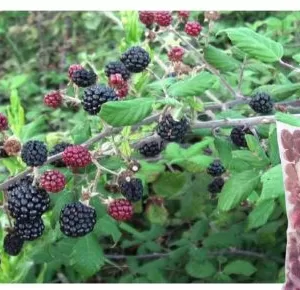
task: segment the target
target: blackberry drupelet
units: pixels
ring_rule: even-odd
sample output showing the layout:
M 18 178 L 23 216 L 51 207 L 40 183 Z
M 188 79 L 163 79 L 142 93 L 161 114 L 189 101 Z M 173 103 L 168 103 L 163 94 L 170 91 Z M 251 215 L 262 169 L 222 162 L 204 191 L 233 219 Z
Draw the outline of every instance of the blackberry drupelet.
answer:
M 213 194 L 215 194 L 221 192 L 222 189 L 224 185 L 224 179 L 220 177 L 216 177 L 208 186 L 208 191 Z
M 148 52 L 142 48 L 138 46 L 134 46 L 134 47 L 129 48 L 126 52 L 122 54 L 120 59 L 127 69 L 129 71 L 133 73 L 137 73 L 141 72 L 146 69 L 150 62 L 150 57 Z
M 115 61 L 108 63 L 105 68 L 105 73 L 107 77 L 108 77 L 112 76 L 110 75 L 121 74 L 122 78 L 126 81 L 130 78 L 131 74 L 130 73 L 125 66 L 121 61 Z
M 24 162 L 29 166 L 40 166 L 44 164 L 46 162 L 47 158 L 47 153 L 48 153 L 46 145 L 43 142 L 35 140 L 31 140 L 33 141 L 29 141 L 23 145 L 21 152 L 21 157 Z
M 260 113 L 265 114 L 272 112 L 274 105 L 274 103 L 269 94 L 262 92 L 258 93 L 256 93 L 252 98 L 249 103 L 249 105 L 256 113 Z
M 143 185 L 141 179 L 135 178 L 125 178 L 119 182 L 120 191 L 126 199 L 130 201 L 135 202 L 139 201 L 142 197 L 143 195 Z
M 8 209 L 12 217 L 24 219 L 31 220 L 41 217 L 41 215 L 49 209 L 50 202 L 50 198 L 48 193 L 44 190 L 32 185 L 32 178 L 28 178 L 22 180 L 13 186 L 8 189 Z
M 156 141 L 152 141 L 142 144 L 139 148 L 139 153 L 145 156 L 146 157 L 154 157 L 158 155 L 162 150 L 162 142 L 160 141 L 154 140 Z
M 63 152 L 67 147 L 72 146 L 72 144 L 66 142 L 63 142 L 56 144 L 49 153 L 49 156 L 52 156 Z M 54 161 L 51 164 L 56 167 L 64 167 L 66 166 L 63 160 L 61 159 Z
M 215 160 L 208 166 L 207 171 L 207 173 L 210 175 L 216 177 L 214 176 L 219 176 L 223 174 L 225 172 L 225 168 L 224 167 L 219 160 Z
M 91 115 L 95 115 L 100 112 L 102 104 L 103 104 L 109 101 L 114 101 L 118 100 L 118 98 L 116 94 L 114 89 L 101 85 L 96 85 L 89 88 L 85 89 L 82 103 L 83 103 L 83 107 L 85 111 L 86 111 Z
M 15 232 L 10 232 L 12 233 L 8 233 L 5 237 L 3 243 L 4 252 L 11 256 L 17 256 L 21 252 L 24 242 L 24 240 Z
M 85 205 L 80 202 L 75 202 L 66 205 L 62 210 L 60 216 L 60 228 L 63 233 L 67 236 L 72 237 L 80 237 L 84 236 L 92 231 L 96 223 L 96 213 L 95 209 Z
M 159 123 L 157 129 L 156 129 L 159 136 L 163 139 L 169 141 L 181 141 L 187 132 L 189 128 L 189 124 L 186 118 L 183 117 L 180 121 L 175 121 L 171 115 L 165 115 Z
M 77 70 L 73 72 L 72 77 L 72 82 L 76 84 L 79 87 L 88 87 L 95 84 L 97 79 L 97 76 L 94 71 L 90 71 L 83 69 L 79 70 Z
M 236 146 L 243 147 L 248 147 L 247 144 L 245 136 L 246 134 L 250 134 L 253 135 L 253 134 L 249 128 L 247 127 L 242 126 L 238 126 L 233 128 L 230 134 L 230 137 L 232 141 Z
M 42 235 L 45 228 L 43 221 L 40 217 L 33 220 L 28 220 L 20 218 L 17 218 L 15 224 L 15 230 L 16 232 L 21 238 L 22 239 L 26 241 L 30 241 L 34 240 L 38 238 Z

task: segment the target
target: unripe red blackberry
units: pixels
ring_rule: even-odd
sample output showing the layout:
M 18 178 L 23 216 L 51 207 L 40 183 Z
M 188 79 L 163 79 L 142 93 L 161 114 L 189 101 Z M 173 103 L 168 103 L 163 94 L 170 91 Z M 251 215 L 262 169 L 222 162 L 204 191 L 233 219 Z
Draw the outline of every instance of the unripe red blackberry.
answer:
M 255 112 L 264 114 L 271 113 L 273 109 L 274 105 L 274 103 L 269 94 L 262 92 L 257 92 L 252 98 L 249 103 L 249 105 Z
M 0 131 L 4 131 L 8 129 L 8 122 L 7 118 L 4 114 L 0 113 Z
M 73 202 L 75 203 L 70 203 L 66 205 L 62 210 L 60 216 L 60 228 L 63 233 L 67 236 L 72 237 L 81 237 L 86 235 L 92 231 L 96 223 L 96 212 L 94 208 L 85 205 L 80 202 Z
M 168 115 L 164 115 L 162 119 L 159 123 L 156 130 L 157 130 L 157 134 L 163 139 L 169 141 L 181 141 L 187 132 L 189 128 L 189 124 L 186 118 L 183 118 L 179 121 L 174 120 L 172 116 L 169 113 Z
M 110 216 L 112 216 L 115 220 L 122 221 L 130 220 L 132 218 L 133 212 L 133 207 L 130 201 L 129 201 L 125 199 L 115 199 L 117 200 L 113 200 L 108 206 L 108 212 Z
M 172 21 L 172 16 L 170 12 L 168 11 L 159 11 L 155 12 L 155 22 L 159 25 L 163 27 L 167 27 L 167 26 L 171 25 Z
M 49 153 L 49 156 L 52 156 L 63 152 L 67 147 L 72 146 L 72 144 L 66 142 L 63 142 L 56 144 Z M 64 167 L 66 166 L 62 158 L 51 163 L 53 166 L 58 167 Z
M 178 16 L 183 19 L 185 20 L 189 18 L 190 12 L 188 11 L 178 11 Z
M 80 145 L 71 145 L 73 146 L 68 146 L 63 152 L 62 158 L 65 164 L 73 168 L 81 167 L 85 167 L 91 163 L 91 158 L 92 160 L 91 154 L 86 148 Z
M 113 74 L 109 76 L 109 86 L 115 88 L 122 88 L 122 87 L 126 82 L 123 78 L 121 74 Z
M 247 127 L 242 126 L 238 126 L 233 128 L 230 134 L 230 137 L 233 143 L 238 146 L 241 147 L 248 147 L 247 142 L 245 136 L 247 134 L 253 135 L 253 134 L 249 128 Z
M 119 97 L 117 98 L 121 98 L 119 99 L 126 97 L 128 95 L 129 89 L 128 83 L 125 82 L 122 87 L 119 88 L 115 91 L 117 96 Z
M 218 176 L 222 175 L 225 171 L 225 169 L 223 165 L 221 164 L 220 160 L 215 160 L 208 166 L 207 171 L 207 173 L 210 175 L 215 177 Z
M 47 153 L 48 153 L 46 145 L 43 142 L 35 140 L 32 140 L 25 143 L 22 148 L 21 155 L 22 160 L 26 163 L 26 165 L 35 167 L 36 166 L 40 166 L 44 164 L 46 162 L 47 158 Z
M 112 75 L 119 74 L 122 76 L 123 80 L 127 81 L 130 78 L 131 74 L 123 63 L 124 62 L 118 61 L 113 61 L 109 63 L 105 66 L 105 73 L 107 77 L 110 77 Z
M 221 192 L 222 189 L 224 185 L 224 179 L 220 177 L 216 177 L 208 186 L 208 191 L 213 194 L 215 194 Z
M 177 62 L 182 61 L 182 59 L 184 55 L 185 52 L 183 48 L 179 46 L 174 46 L 176 47 L 172 47 L 170 51 L 168 52 L 168 56 L 169 60 L 173 62 Z
M 73 73 L 76 71 L 84 69 L 84 67 L 79 64 L 73 64 L 72 66 L 71 64 L 68 70 L 68 73 L 69 79 L 72 79 Z
M 90 71 L 83 69 L 79 70 L 77 70 L 73 72 L 72 77 L 72 82 L 76 84 L 79 87 L 87 87 L 91 86 L 95 84 L 97 79 L 97 76 L 94 71 Z
M 61 93 L 58 91 L 53 91 L 44 96 L 44 104 L 47 106 L 55 109 L 61 106 L 62 104 L 63 99 Z
M 45 228 L 42 218 L 38 218 L 33 220 L 29 220 L 18 218 L 17 217 L 15 224 L 15 231 L 21 238 L 22 239 L 26 241 L 31 241 L 41 237 Z
M 4 141 L 3 147 L 7 154 L 10 156 L 18 155 L 18 154 L 21 150 L 21 145 L 20 141 L 16 138 L 15 137 L 11 137 Z
M 199 22 L 193 21 L 189 21 L 191 22 L 187 22 L 185 26 L 185 32 L 189 35 L 195 37 L 197 37 L 200 33 L 202 29 L 202 27 Z
M 17 256 L 21 252 L 24 242 L 22 238 L 15 232 L 11 232 L 6 235 L 3 242 L 3 246 L 4 252 L 11 256 Z
M 146 25 L 147 26 L 149 26 L 154 23 L 154 12 L 150 11 L 139 11 L 139 19 L 141 22 L 142 23 Z
M 64 175 L 60 172 L 56 170 L 49 170 L 45 172 L 44 172 L 40 178 L 40 186 L 44 189 L 49 192 L 56 193 L 62 191 L 65 187 L 66 183 L 66 179 Z
M 124 197 L 128 200 L 134 202 L 136 202 L 142 199 L 143 193 L 143 185 L 141 180 L 137 178 L 132 178 L 128 177 L 121 180 L 119 180 L 119 184 L 120 190 Z
M 126 51 L 126 52 L 122 54 L 120 59 L 127 69 L 129 71 L 133 73 L 137 73 L 141 72 L 146 69 L 150 62 L 150 57 L 148 52 L 142 48 L 138 46 L 134 46 L 130 48 Z M 123 77 L 125 80 L 124 76 Z

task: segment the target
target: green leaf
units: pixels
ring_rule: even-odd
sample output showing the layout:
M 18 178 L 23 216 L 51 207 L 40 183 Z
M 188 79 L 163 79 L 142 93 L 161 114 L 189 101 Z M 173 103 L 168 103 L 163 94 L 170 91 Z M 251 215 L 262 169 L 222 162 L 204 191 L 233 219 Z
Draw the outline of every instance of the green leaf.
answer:
M 248 170 L 243 172 L 234 174 L 230 178 L 225 184 L 219 197 L 218 206 L 219 210 L 228 211 L 234 208 L 250 194 L 254 190 L 257 185 L 259 181 L 259 176 L 257 172 L 252 170 Z
M 148 183 L 151 183 L 155 181 L 161 173 L 165 171 L 165 166 L 164 164 L 156 163 L 152 163 L 142 160 L 140 162 L 141 167 L 136 176 L 143 179 L 144 180 Z
M 179 81 L 169 87 L 168 91 L 171 96 L 180 97 L 185 97 L 198 96 L 204 93 L 207 89 L 211 88 L 216 81 L 216 77 L 213 75 L 207 72 L 202 72 L 198 74 L 198 75 L 187 78 L 181 81 Z
M 192 277 L 197 278 L 207 278 L 213 276 L 217 271 L 216 267 L 210 262 L 209 261 L 201 262 L 194 261 L 192 260 L 187 264 L 185 268 L 187 273 Z
M 219 154 L 220 159 L 225 166 L 225 167 L 229 167 L 230 164 L 232 159 L 232 150 L 233 148 L 231 143 L 225 139 L 224 138 L 216 137 L 214 143 L 217 150 Z
M 74 262 L 74 266 L 81 276 L 85 277 L 89 277 L 99 271 L 104 264 L 104 255 L 101 247 L 97 239 L 91 234 L 83 237 L 79 239 L 75 246 L 73 251 L 72 256 Z
M 269 139 L 268 137 L 269 143 L 268 154 L 271 162 L 273 166 L 274 166 L 280 163 L 280 159 L 279 148 L 277 140 L 277 132 L 276 127 L 277 126 L 273 125 L 271 127 L 270 125 L 270 130 Z
M 226 54 L 223 50 L 214 47 L 214 46 L 208 45 L 204 50 L 204 56 L 208 63 L 220 70 L 226 72 L 224 71 L 229 71 L 231 72 L 238 69 L 239 67 L 239 62 L 232 57 Z
M 208 248 L 213 248 L 213 249 L 217 248 L 222 249 L 222 248 L 235 247 L 240 246 L 241 242 L 240 236 L 239 236 L 233 232 L 229 231 L 225 231 L 227 232 L 222 232 L 212 233 L 206 238 L 202 241 L 203 245 Z
M 108 102 L 103 105 L 101 109 L 100 116 L 104 121 L 111 125 L 115 127 L 128 126 L 133 125 L 141 121 L 146 117 L 150 115 L 152 111 L 152 105 L 155 99 L 145 98 L 140 98 L 138 99 L 121 101 L 117 102 Z
M 146 210 L 146 215 L 149 221 L 153 224 L 158 224 L 165 225 L 168 219 L 168 213 L 165 207 L 162 205 L 155 204 L 153 203 L 148 206 Z
M 229 275 L 234 274 L 242 275 L 246 276 L 250 276 L 256 272 L 258 270 L 250 262 L 242 260 L 236 260 L 226 265 L 223 271 L 224 273 Z
M 248 229 L 251 229 L 259 227 L 263 225 L 267 222 L 274 210 L 275 206 L 275 204 L 274 200 L 265 200 L 257 205 L 248 217 Z
M 138 11 L 122 11 L 121 14 L 121 19 L 124 27 L 125 33 L 125 39 L 128 46 L 140 42 L 140 38 L 142 33 L 142 30 L 139 21 Z
M 101 233 L 107 235 L 111 235 L 113 239 L 114 243 L 117 243 L 120 239 L 122 235 L 116 223 L 112 218 L 107 215 L 97 220 L 97 221 L 94 232 L 97 234 Z
M 283 175 L 282 172 L 281 164 L 279 164 L 264 173 L 261 178 L 261 183 L 262 181 L 263 186 L 260 198 L 260 201 L 268 200 L 277 198 L 284 195 Z
M 262 169 L 266 167 L 269 163 L 268 161 L 260 159 L 260 158 L 253 153 L 249 151 L 245 150 L 234 150 L 232 153 L 232 154 L 234 161 L 238 162 L 243 161 L 247 162 L 248 166 L 250 166 L 249 169 L 254 168 L 260 168 Z
M 290 114 L 278 112 L 275 114 L 276 120 L 277 120 L 283 123 L 285 123 L 293 126 L 300 127 L 300 119 L 297 117 Z
M 90 123 L 88 119 L 86 118 L 79 122 L 78 122 L 76 126 L 71 130 L 71 135 L 74 142 L 74 144 L 80 144 L 84 142 L 90 138 L 91 136 L 91 132 Z
M 269 164 L 270 161 L 269 160 L 258 139 L 258 138 L 252 135 L 248 134 L 245 135 L 245 136 L 249 150 L 255 154 L 258 158 L 266 164 Z
M 277 101 L 284 100 L 290 97 L 294 94 L 298 92 L 300 89 L 300 83 L 294 83 L 296 84 L 290 83 L 281 85 L 267 85 L 261 86 L 254 90 L 253 93 L 254 94 L 258 92 L 265 92 L 271 95 L 273 99 L 274 99 Z
M 253 57 L 264 62 L 274 62 L 278 61 L 282 58 L 283 54 L 283 47 L 280 43 L 276 42 L 271 39 L 264 36 L 248 28 L 241 27 L 239 28 L 231 28 L 223 30 L 219 32 L 226 32 L 228 36 L 234 45 L 244 52 Z

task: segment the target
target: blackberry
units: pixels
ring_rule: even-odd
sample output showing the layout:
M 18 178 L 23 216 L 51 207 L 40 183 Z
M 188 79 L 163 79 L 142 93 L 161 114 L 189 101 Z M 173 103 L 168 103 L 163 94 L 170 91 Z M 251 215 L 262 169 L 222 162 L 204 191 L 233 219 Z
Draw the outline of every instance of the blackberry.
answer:
M 238 146 L 241 147 L 248 147 L 247 144 L 245 136 L 246 134 L 250 134 L 253 135 L 253 134 L 249 128 L 247 127 L 242 126 L 238 126 L 233 128 L 230 134 L 230 137 L 233 143 Z
M 66 142 L 63 142 L 56 144 L 49 153 L 49 156 L 52 156 L 63 152 L 67 147 L 72 146 L 72 144 Z M 61 159 L 54 161 L 51 164 L 56 167 L 64 167 L 66 166 L 63 160 Z
M 274 105 L 274 103 L 270 96 L 266 93 L 262 92 L 260 93 L 256 93 L 253 97 L 249 103 L 249 105 L 256 113 L 260 113 L 265 114 L 272 112 Z
M 150 57 L 148 52 L 142 48 L 138 46 L 135 46 L 130 48 L 124 53 L 123 53 L 120 59 L 127 69 L 129 71 L 133 73 L 137 73 L 141 72 L 146 69 L 150 62 Z
M 141 180 L 136 178 L 125 178 L 119 182 L 120 191 L 126 199 L 133 202 L 137 202 L 138 201 L 142 198 L 143 194 L 143 185 Z
M 131 219 L 133 214 L 133 207 L 130 201 L 129 201 L 125 199 L 115 199 L 117 200 L 113 200 L 108 206 L 108 209 L 107 209 L 110 216 L 119 221 L 125 221 Z
M 39 183 L 41 187 L 47 191 L 52 193 L 56 193 L 62 191 L 65 187 L 66 183 L 66 179 L 64 175 L 60 172 L 56 170 L 48 170 L 47 172 L 46 170 L 40 178 L 40 182 Z
M 179 141 L 183 139 L 189 128 L 189 126 L 188 122 L 186 118 L 183 118 L 179 121 L 175 121 L 171 115 L 169 114 L 170 115 L 165 115 L 159 123 L 157 129 L 156 129 L 159 136 L 164 139 L 168 141 Z
M 189 21 L 191 22 L 187 22 L 185 26 L 185 29 L 184 29 L 187 34 L 194 37 L 197 37 L 200 33 L 202 29 L 202 27 L 199 22 L 193 21 Z
M 74 83 L 79 87 L 88 87 L 96 83 L 97 77 L 97 76 L 94 71 L 90 71 L 83 69 L 79 70 L 77 70 L 72 73 L 72 82 Z
M 46 145 L 42 142 L 41 141 L 31 140 L 33 141 L 29 141 L 23 145 L 21 153 L 21 157 L 24 162 L 29 166 L 40 166 L 44 164 L 46 162 L 47 158 L 47 149 Z
M 10 137 L 4 142 L 3 147 L 6 153 L 10 156 L 14 156 L 18 155 L 18 154 L 21 150 L 22 145 L 18 139 L 14 137 Z
M 172 47 L 171 50 L 168 51 L 168 56 L 169 60 L 174 62 L 178 62 L 182 61 L 185 51 L 182 47 L 178 46 L 174 46 L 176 47 Z
M 215 176 L 219 176 L 223 174 L 225 172 L 225 168 L 224 167 L 219 160 L 216 160 L 214 161 L 208 166 L 207 171 L 208 174 L 215 177 Z
M 216 177 L 208 186 L 208 191 L 213 194 L 215 194 L 221 192 L 222 189 L 224 185 L 224 179 L 220 177 Z
M 65 149 L 62 156 L 63 160 L 67 166 L 69 166 L 73 168 L 81 167 L 85 167 L 91 163 L 92 159 L 91 153 L 84 147 L 80 145 L 72 145 L 74 146 L 70 146 Z
M 121 61 L 115 61 L 108 63 L 105 68 L 105 73 L 107 77 L 110 77 L 112 75 L 119 74 L 122 76 L 123 80 L 127 81 L 130 77 L 131 75 L 130 73 L 125 66 Z
M 153 24 L 155 15 L 154 16 L 154 12 L 150 11 L 139 11 L 139 20 L 148 27 L 152 24 Z
M 95 209 L 85 205 L 80 202 L 75 202 L 66 205 L 62 210 L 60 216 L 60 228 L 63 233 L 67 236 L 72 237 L 80 237 L 84 236 L 92 231 L 96 223 L 96 213 Z
M 118 99 L 114 89 L 101 85 L 96 85 L 89 88 L 85 89 L 83 99 L 83 106 L 84 110 L 88 112 L 91 115 L 95 115 L 100 112 L 102 104 L 103 104 L 109 101 L 115 101 Z
M 32 178 L 28 178 L 22 180 L 18 183 L 10 187 L 8 191 L 8 209 L 12 217 L 25 219 L 32 220 L 37 218 L 41 216 L 45 212 L 49 209 L 50 202 L 50 198 L 48 193 L 44 190 L 32 185 Z
M 159 154 L 162 150 L 162 142 L 160 141 L 151 141 L 146 143 L 145 143 L 140 146 L 139 149 L 139 153 L 147 157 L 154 157 Z
M 24 242 L 24 241 L 17 233 L 13 232 L 9 233 L 5 236 L 3 243 L 4 252 L 11 256 L 17 256 L 21 252 Z
M 21 238 L 22 239 L 26 241 L 30 241 L 34 240 L 38 238 L 42 235 L 45 228 L 43 221 L 41 218 L 37 218 L 33 220 L 28 220 L 20 218 L 17 218 L 15 224 L 15 230 L 16 232 Z
M 167 27 L 167 26 L 171 25 L 172 21 L 172 16 L 171 12 L 167 11 L 159 11 L 155 13 L 155 15 L 154 19 L 157 24 L 163 27 Z

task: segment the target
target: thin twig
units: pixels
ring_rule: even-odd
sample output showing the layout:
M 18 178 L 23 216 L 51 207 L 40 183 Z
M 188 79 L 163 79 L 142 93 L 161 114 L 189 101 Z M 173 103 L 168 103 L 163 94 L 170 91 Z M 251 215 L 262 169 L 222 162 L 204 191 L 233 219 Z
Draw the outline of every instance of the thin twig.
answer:
M 247 56 L 245 56 L 243 62 L 241 66 L 239 79 L 238 84 L 238 93 L 241 94 L 241 88 L 243 79 L 244 73 L 246 66 L 247 60 Z
M 300 72 L 300 68 L 295 67 L 292 65 L 283 61 L 284 60 L 280 60 L 279 63 L 283 66 L 288 68 L 292 70 L 295 70 L 296 72 Z

